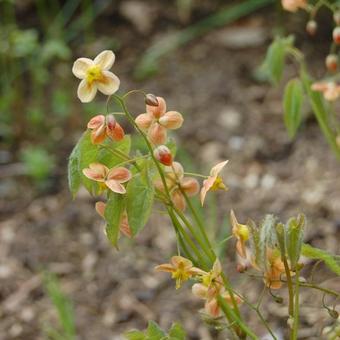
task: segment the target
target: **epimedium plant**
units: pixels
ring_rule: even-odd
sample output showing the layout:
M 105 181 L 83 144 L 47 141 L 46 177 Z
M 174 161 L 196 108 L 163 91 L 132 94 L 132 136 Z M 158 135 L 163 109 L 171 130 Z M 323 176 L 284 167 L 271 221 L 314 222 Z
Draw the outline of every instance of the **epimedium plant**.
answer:
M 222 161 L 213 167 L 208 175 L 186 172 L 181 164 L 175 160 L 176 146 L 168 137 L 169 130 L 179 129 L 184 121 L 180 112 L 168 110 L 164 98 L 133 89 L 122 96 L 117 94 L 120 84 L 119 78 L 110 71 L 116 57 L 112 51 L 103 51 L 93 60 L 86 58 L 78 58 L 73 65 L 73 74 L 81 80 L 78 89 L 78 97 L 84 103 L 92 101 L 98 91 L 107 96 L 105 114 L 97 114 L 87 123 L 87 129 L 80 138 L 69 158 L 68 174 L 70 191 L 75 197 L 81 185 L 85 187 L 90 194 L 99 198 L 94 208 L 106 222 L 105 232 L 110 243 L 118 249 L 119 237 L 133 238 L 144 228 L 156 203 L 161 205 L 169 217 L 175 232 L 178 246 L 177 251 L 168 262 L 157 266 L 156 271 L 169 273 L 176 283 L 176 289 L 191 281 L 193 295 L 205 302 L 202 313 L 204 320 L 218 329 L 228 331 L 240 339 L 260 339 L 244 318 L 243 307 L 255 312 L 273 339 L 278 339 L 261 312 L 261 304 L 264 294 L 269 293 L 277 303 L 283 303 L 283 299 L 271 292 L 280 289 L 288 289 L 288 299 L 287 322 L 291 339 L 297 339 L 299 324 L 299 298 L 301 288 L 315 289 L 336 299 L 340 293 L 318 285 L 312 280 L 306 280 L 300 274 L 303 267 L 301 255 L 322 261 L 336 274 L 340 275 L 339 258 L 304 243 L 305 218 L 303 214 L 290 218 L 284 225 L 274 215 L 266 215 L 259 224 L 249 219 L 245 224 L 239 223 L 234 212 L 229 212 L 233 235 L 224 242 L 234 239 L 237 259 L 237 269 L 240 274 L 255 272 L 249 276 L 263 281 L 263 291 L 255 305 L 246 295 L 233 286 L 232 280 L 223 269 L 223 259 L 219 259 L 216 251 L 218 244 L 208 237 L 207 228 L 193 201 L 198 194 L 202 207 L 209 192 L 227 189 L 221 174 L 229 160 Z M 177 323 L 167 333 L 152 321 L 145 332 L 131 331 L 126 334 L 127 339 L 185 339 L 185 333 Z M 128 110 L 126 99 L 133 95 L 142 95 L 146 105 L 146 112 L 135 115 Z M 131 140 L 137 136 L 143 139 L 147 152 L 133 150 Z M 123 119 L 133 127 L 138 136 L 127 135 L 118 120 Z M 120 106 L 121 112 L 109 112 L 112 99 Z M 337 317 L 337 311 L 326 306 L 332 317 Z M 198 179 L 203 179 L 201 186 Z
M 297 65 L 296 76 L 288 81 L 285 87 L 283 99 L 284 122 L 290 137 L 294 138 L 303 120 L 303 107 L 304 101 L 308 101 L 322 132 L 338 159 L 340 159 L 340 123 L 338 115 L 336 113 L 335 102 L 340 96 L 340 85 L 338 84 L 339 74 L 339 63 L 338 48 L 340 44 L 340 4 L 338 1 L 318 0 L 314 1 L 302 0 L 282 0 L 281 3 L 284 10 L 294 13 L 298 11 L 305 11 L 309 18 L 306 25 L 306 30 L 309 35 L 314 36 L 318 29 L 317 16 L 321 8 L 326 8 L 332 13 L 334 26 L 332 34 L 332 42 L 328 53 L 325 59 L 325 69 L 322 79 L 315 81 L 310 74 L 309 66 L 302 51 L 294 46 L 294 36 L 282 37 L 277 36 L 269 47 L 261 69 L 273 84 L 277 85 L 282 79 L 286 58 L 290 56 Z

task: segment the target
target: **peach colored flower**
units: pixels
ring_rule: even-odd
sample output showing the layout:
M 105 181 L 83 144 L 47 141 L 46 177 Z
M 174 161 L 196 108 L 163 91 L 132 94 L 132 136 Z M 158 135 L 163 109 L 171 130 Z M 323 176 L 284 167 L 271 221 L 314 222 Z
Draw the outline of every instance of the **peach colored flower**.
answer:
M 312 90 L 317 91 L 323 93 L 325 99 L 329 101 L 333 101 L 337 99 L 340 95 L 340 85 L 338 85 L 334 82 L 330 81 L 332 82 L 320 82 L 314 83 L 311 87 Z
M 80 58 L 75 61 L 73 65 L 72 71 L 75 76 L 81 80 L 77 90 L 78 98 L 84 103 L 92 101 L 98 90 L 105 95 L 112 95 L 119 89 L 120 81 L 118 77 L 108 70 L 112 67 L 115 60 L 115 56 L 113 52 L 108 50 L 105 50 L 96 56 L 94 60 L 87 58 Z
M 98 115 L 92 118 L 87 124 L 87 128 L 91 129 L 91 140 L 93 144 L 99 144 L 104 141 L 107 136 L 115 141 L 121 141 L 124 137 L 124 131 L 120 125 L 116 121 L 113 115 L 110 114 L 105 117 L 104 115 Z
M 183 192 L 190 197 L 195 196 L 199 191 L 199 185 L 198 181 L 194 178 L 190 177 L 184 177 L 184 172 L 183 168 L 181 164 L 177 162 L 173 162 L 171 167 L 165 167 L 165 171 L 166 183 L 170 193 L 172 201 L 176 208 L 182 211 L 184 211 L 186 207 L 186 201 Z M 159 179 L 155 181 L 155 187 L 159 190 L 163 192 L 165 191 L 162 181 Z
M 282 7 L 286 10 L 291 12 L 295 12 L 300 8 L 302 9 L 306 7 L 307 3 L 307 1 L 305 0 L 282 0 L 281 3 L 282 3 Z
M 108 188 L 114 192 L 121 194 L 126 193 L 126 188 L 121 184 L 131 180 L 131 174 L 129 170 L 123 167 L 120 167 L 109 169 L 104 165 L 99 163 L 91 163 L 88 168 L 83 169 L 83 173 L 86 177 L 90 179 L 98 182 L 102 184 L 104 188 Z
M 123 216 L 120 225 L 120 232 L 129 238 L 132 238 L 132 232 L 130 227 L 128 223 L 128 219 L 126 211 L 123 214 Z M 95 208 L 97 212 L 101 217 L 105 219 L 105 211 L 106 205 L 104 202 L 100 201 L 96 202 Z
M 194 267 L 191 261 L 181 256 L 172 256 L 170 263 L 158 265 L 155 269 L 158 271 L 168 272 L 172 274 L 172 278 L 176 280 L 176 289 L 180 288 L 181 284 L 186 281 L 190 278 L 194 276 L 200 275 L 205 272 L 198 268 Z
M 267 287 L 271 288 L 272 289 L 278 289 L 282 287 L 281 276 L 286 273 L 285 272 L 285 268 L 283 263 L 281 259 L 280 251 L 276 249 L 272 249 L 268 248 L 267 251 L 267 268 L 264 274 L 264 281 Z
M 166 104 L 165 100 L 161 97 L 157 97 L 158 106 L 146 105 L 146 113 L 141 114 L 136 117 L 135 121 L 139 128 L 147 132 L 148 137 L 150 141 L 154 144 L 159 145 L 165 143 L 167 138 L 167 129 L 176 129 L 180 128 L 183 122 L 183 116 L 178 112 L 174 111 L 170 111 L 166 112 Z
M 241 257 L 245 259 L 247 258 L 245 242 L 248 241 L 249 237 L 249 229 L 247 225 L 242 224 L 238 223 L 238 222 L 234 213 L 231 209 L 230 215 L 230 219 L 232 227 L 232 231 L 233 235 L 237 240 L 236 247 L 237 252 Z
M 203 184 L 200 195 L 201 201 L 202 206 L 203 206 L 206 195 L 209 190 L 214 191 L 221 189 L 222 190 L 227 190 L 227 189 L 222 179 L 219 175 L 219 174 L 227 163 L 228 163 L 228 159 L 226 161 L 219 163 L 216 165 L 211 169 L 209 177 L 207 179 L 203 181 Z

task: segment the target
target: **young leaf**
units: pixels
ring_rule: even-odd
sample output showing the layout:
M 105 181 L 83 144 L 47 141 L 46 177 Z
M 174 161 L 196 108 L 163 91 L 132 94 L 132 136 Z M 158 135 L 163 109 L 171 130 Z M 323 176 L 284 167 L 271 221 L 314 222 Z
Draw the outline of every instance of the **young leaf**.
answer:
M 304 97 L 303 85 L 299 79 L 296 78 L 289 81 L 286 86 L 284 94 L 283 104 L 284 108 L 284 121 L 290 137 L 292 138 L 294 137 L 301 122 L 301 110 Z
M 258 228 L 253 220 L 249 219 L 247 222 L 247 226 L 249 227 L 250 231 L 250 245 L 252 252 L 255 256 L 255 262 L 260 268 L 263 264 L 263 259 L 261 258 L 260 239 L 260 233 L 259 228 Z
M 286 245 L 288 255 L 291 265 L 291 266 L 294 271 L 296 264 L 297 264 L 301 254 L 301 249 L 303 240 L 305 223 L 305 217 L 302 213 L 296 218 L 291 218 L 287 223 L 287 240 L 286 238 L 287 247 Z
M 136 235 L 145 225 L 150 215 L 153 203 L 154 197 L 154 189 L 149 177 L 148 168 L 147 170 L 147 163 L 142 173 L 136 174 L 129 182 L 127 186 L 127 212 L 129 224 L 132 231 L 133 235 Z
M 276 233 L 279 246 L 280 250 L 281 256 L 282 257 L 286 255 L 286 232 L 285 227 L 282 223 L 278 223 L 276 226 Z
M 266 265 L 266 252 L 268 247 L 273 248 L 275 247 L 276 241 L 276 232 L 275 228 L 276 224 L 276 219 L 273 215 L 267 214 L 269 215 L 266 215 L 260 226 L 259 238 L 260 258 L 260 263 L 263 263 L 265 267 Z
M 166 333 L 153 321 L 149 321 L 148 327 L 147 330 L 147 339 L 150 340 L 159 340 L 165 337 L 166 335 Z
M 147 340 L 147 338 L 142 331 L 132 330 L 127 332 L 123 335 L 125 336 L 127 340 Z
M 302 244 L 302 251 L 301 253 L 302 255 L 311 259 L 315 259 L 324 261 L 327 267 L 332 271 L 339 276 L 340 276 L 340 256 L 335 256 L 321 249 L 310 246 L 312 245 L 306 244 Z
M 186 333 L 181 325 L 177 323 L 174 323 L 170 329 L 169 332 L 169 340 L 185 340 L 186 338 Z
M 69 158 L 68 165 L 68 179 L 69 189 L 73 197 L 74 199 L 80 187 L 81 183 L 81 175 L 79 171 L 79 151 L 78 144 L 77 144 L 72 151 L 72 152 Z
M 109 194 L 108 202 L 107 200 L 105 211 L 105 219 L 107 223 L 106 229 L 106 233 L 108 238 L 114 247 L 117 244 L 122 217 L 125 210 L 126 204 L 125 196 L 124 195 L 113 192 Z

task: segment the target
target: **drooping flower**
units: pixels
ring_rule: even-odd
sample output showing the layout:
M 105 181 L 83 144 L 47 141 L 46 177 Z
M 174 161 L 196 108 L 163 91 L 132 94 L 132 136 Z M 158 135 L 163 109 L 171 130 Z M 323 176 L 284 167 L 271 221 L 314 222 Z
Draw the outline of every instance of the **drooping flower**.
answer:
M 152 105 L 146 105 L 146 113 L 141 114 L 136 117 L 135 121 L 139 128 L 147 132 L 148 137 L 150 141 L 154 144 L 159 145 L 165 143 L 167 138 L 167 129 L 176 129 L 180 128 L 183 122 L 183 117 L 179 112 L 175 111 L 170 111 L 166 112 L 166 104 L 165 100 L 161 97 L 157 97 L 158 106 Z
M 285 272 L 285 268 L 283 263 L 281 259 L 280 251 L 277 249 L 272 249 L 268 248 L 267 251 L 267 268 L 264 274 L 264 281 L 267 287 L 271 289 L 278 289 L 282 287 L 281 277 Z
M 329 82 L 318 82 L 313 84 L 311 88 L 313 89 L 311 90 L 317 91 L 323 93 L 325 99 L 329 101 L 333 101 L 337 99 L 340 95 L 340 85 L 337 85 L 335 82 L 331 81 Z
M 172 202 L 177 209 L 184 211 L 186 207 L 186 201 L 183 192 L 190 197 L 195 196 L 199 191 L 199 185 L 198 181 L 194 178 L 190 177 L 184 177 L 184 172 L 183 168 L 181 164 L 177 162 L 173 162 L 171 167 L 165 167 L 165 172 L 166 184 L 170 192 Z M 155 181 L 155 187 L 164 193 L 165 189 L 163 183 L 160 179 Z
M 193 266 L 191 261 L 181 256 L 172 256 L 170 263 L 163 264 L 159 265 L 155 268 L 158 271 L 168 272 L 172 274 L 172 278 L 176 280 L 176 289 L 180 288 L 181 284 L 189 279 L 194 276 L 200 275 L 205 272 L 198 268 Z
M 227 188 L 223 182 L 222 178 L 219 175 L 219 174 L 227 163 L 228 163 L 228 159 L 216 165 L 211 169 L 209 177 L 203 181 L 203 185 L 201 190 L 200 197 L 202 206 L 203 206 L 206 195 L 208 191 L 225 190 L 227 190 Z
M 126 211 L 125 211 L 122 218 L 119 229 L 120 229 L 120 232 L 129 238 L 133 237 L 132 236 L 132 232 L 130 227 L 128 223 L 128 219 Z M 105 211 L 106 205 L 104 202 L 100 201 L 96 202 L 95 208 L 97 212 L 101 217 L 105 219 Z
M 104 115 L 98 115 L 92 118 L 87 124 L 87 128 L 91 129 L 91 140 L 93 144 L 99 144 L 104 141 L 107 136 L 115 141 L 119 141 L 123 139 L 125 134 L 123 129 L 115 119 L 113 115 L 110 114 L 105 117 Z
M 248 241 L 249 237 L 249 229 L 247 225 L 241 224 L 238 222 L 234 213 L 231 209 L 230 215 L 230 219 L 232 227 L 232 231 L 233 235 L 237 240 L 236 247 L 237 252 L 241 257 L 246 259 L 247 258 L 245 242 Z
M 92 101 L 98 90 L 105 95 L 112 95 L 119 89 L 120 81 L 118 77 L 108 70 L 112 67 L 115 60 L 115 56 L 113 52 L 108 50 L 105 50 L 96 56 L 94 60 L 87 58 L 80 58 L 75 61 L 73 65 L 72 71 L 75 76 L 81 80 L 77 90 L 78 98 L 84 103 Z
M 295 12 L 299 9 L 301 8 L 302 9 L 306 7 L 307 3 L 307 1 L 305 0 L 282 0 L 281 3 L 282 3 L 282 7 L 286 10 L 291 12 Z
M 90 179 L 98 182 L 102 184 L 102 188 L 107 188 L 116 193 L 122 194 L 126 193 L 126 188 L 122 185 L 131 179 L 131 174 L 129 170 L 123 167 L 119 167 L 110 169 L 104 165 L 99 163 L 91 163 L 88 168 L 83 169 L 83 173 L 86 177 Z

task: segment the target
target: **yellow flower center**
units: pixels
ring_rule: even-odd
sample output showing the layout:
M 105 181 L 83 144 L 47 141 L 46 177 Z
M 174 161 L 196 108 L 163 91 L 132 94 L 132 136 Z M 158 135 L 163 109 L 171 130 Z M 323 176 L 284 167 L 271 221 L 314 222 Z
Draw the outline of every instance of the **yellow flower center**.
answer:
M 242 224 L 238 224 L 238 235 L 243 241 L 247 241 L 249 238 L 249 230 L 247 226 Z
M 191 276 L 187 269 L 183 263 L 179 263 L 179 264 L 175 272 L 172 273 L 172 278 L 175 279 L 176 279 L 176 289 L 180 288 L 182 282 L 183 282 L 187 281 L 190 277 Z
M 211 188 L 209 189 L 212 191 L 216 191 L 220 189 L 226 189 L 226 187 L 223 182 L 222 178 L 219 175 L 215 180 Z
M 211 284 L 213 279 L 212 274 L 210 271 L 209 273 L 208 273 L 202 277 L 202 281 L 203 285 L 206 285 L 204 286 L 209 287 Z
M 101 68 L 97 65 L 94 65 L 89 68 L 86 73 L 86 78 L 87 82 L 91 84 L 92 83 L 95 81 L 101 80 L 102 78 L 102 72 Z

